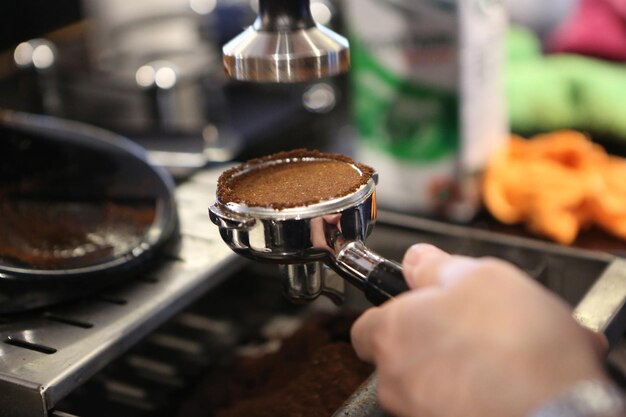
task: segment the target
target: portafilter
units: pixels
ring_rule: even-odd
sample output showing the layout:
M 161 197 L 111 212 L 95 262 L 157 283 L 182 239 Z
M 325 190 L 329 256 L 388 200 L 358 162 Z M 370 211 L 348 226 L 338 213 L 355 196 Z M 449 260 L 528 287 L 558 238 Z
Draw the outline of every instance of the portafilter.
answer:
M 371 251 L 364 243 L 373 228 L 376 218 L 376 194 L 377 174 L 370 168 L 341 155 L 300 150 L 280 153 L 245 163 L 224 172 L 219 180 L 216 203 L 209 208 L 210 219 L 219 227 L 222 238 L 235 252 L 253 260 L 279 264 L 284 278 L 284 293 L 290 300 L 298 302 L 312 301 L 323 293 L 338 303 L 341 296 L 325 274 L 325 265 L 362 291 L 371 302 L 377 305 L 408 289 L 403 277 L 401 266 Z M 233 197 L 233 189 L 244 181 L 257 181 L 264 178 L 279 199 L 265 204 Z M 352 188 L 338 189 L 334 196 L 317 201 L 313 197 L 315 186 L 312 182 L 323 180 L 329 188 L 342 186 L 333 173 L 336 167 L 340 167 L 355 179 Z M 316 177 L 305 170 L 314 163 L 331 165 L 319 167 Z M 290 168 L 299 173 L 299 179 L 280 171 Z M 289 194 L 297 195 L 295 199 L 286 203 L 279 198 Z M 259 189 L 252 184 L 252 201 Z M 301 191 L 300 195 L 291 191 L 295 186 Z

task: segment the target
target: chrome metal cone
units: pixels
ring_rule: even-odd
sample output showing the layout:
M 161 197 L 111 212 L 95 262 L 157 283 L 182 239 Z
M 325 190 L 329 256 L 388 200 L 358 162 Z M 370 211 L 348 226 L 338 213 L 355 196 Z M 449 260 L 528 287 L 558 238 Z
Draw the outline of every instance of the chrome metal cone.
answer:
M 273 31 L 257 30 L 254 25 L 250 27 L 223 47 L 223 60 L 226 73 L 232 78 L 243 81 L 278 83 L 300 82 L 333 76 L 346 72 L 350 66 L 349 44 L 346 38 L 321 25 L 317 24 L 307 28 L 285 31 Z

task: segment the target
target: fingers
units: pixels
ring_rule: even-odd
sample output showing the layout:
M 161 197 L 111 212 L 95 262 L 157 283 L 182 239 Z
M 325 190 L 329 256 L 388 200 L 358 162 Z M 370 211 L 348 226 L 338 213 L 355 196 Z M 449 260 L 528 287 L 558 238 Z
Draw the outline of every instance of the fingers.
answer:
M 606 355 L 609 349 L 608 341 L 605 335 L 601 333 L 593 332 L 595 331 L 588 330 L 587 332 L 591 340 L 592 346 L 600 358 Z
M 434 286 L 447 286 L 458 281 L 486 274 L 508 276 L 517 274 L 508 266 L 504 267 L 506 263 L 487 258 L 474 258 L 465 256 L 451 255 L 429 244 L 416 244 L 409 248 L 405 254 L 403 261 L 403 267 L 405 279 L 411 289 L 417 289 Z
M 419 339 L 428 338 L 429 330 L 428 324 L 432 322 L 431 314 L 436 314 L 437 310 L 441 303 L 440 298 L 440 290 L 433 287 L 402 294 L 391 302 L 367 310 L 356 320 L 351 330 L 351 340 L 356 353 L 362 360 L 376 364 L 381 359 L 388 362 L 389 357 L 396 357 L 391 352 L 398 350 L 402 341 L 406 343 L 410 338 L 407 334 L 408 329 L 419 329 L 414 333 L 419 335 Z M 419 345 L 417 340 L 413 340 L 416 349 Z
M 410 247 L 405 254 L 402 264 L 403 266 L 405 279 L 410 288 L 414 289 L 431 286 L 435 286 L 439 284 L 439 271 L 442 265 L 450 259 L 450 255 L 434 246 L 427 244 L 417 244 Z
M 421 243 L 416 245 L 411 246 L 404 256 L 402 264 L 404 271 L 404 277 L 410 289 L 415 289 L 429 287 L 441 287 L 463 278 L 471 276 L 474 271 L 481 266 L 484 262 L 478 259 L 464 256 L 453 256 L 432 245 Z
M 373 307 L 364 312 L 354 324 L 351 330 L 351 341 L 357 355 L 361 359 L 370 363 L 374 363 L 374 349 L 372 344 L 375 339 L 372 335 L 381 324 L 384 313 L 380 311 L 385 307 Z
M 411 289 L 429 286 L 433 286 L 437 284 L 439 266 L 451 257 L 447 253 L 429 244 L 416 244 L 406 251 L 403 261 L 404 276 Z M 354 324 L 351 330 L 351 337 L 353 346 L 357 354 L 362 360 L 373 363 L 376 359 L 377 347 L 373 345 L 381 340 L 380 334 L 386 324 L 390 311 L 393 307 L 390 302 L 379 307 L 373 307 L 364 312 Z M 393 303 L 397 304 L 401 300 L 396 299 Z M 400 297 L 406 299 L 408 293 Z

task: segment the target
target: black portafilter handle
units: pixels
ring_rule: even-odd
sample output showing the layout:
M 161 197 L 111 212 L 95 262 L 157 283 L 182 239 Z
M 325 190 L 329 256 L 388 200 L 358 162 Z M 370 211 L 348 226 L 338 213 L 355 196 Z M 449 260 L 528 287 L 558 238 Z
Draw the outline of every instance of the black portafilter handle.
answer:
M 255 29 L 258 31 L 269 31 L 273 32 L 298 30 L 305 29 L 315 26 L 315 22 L 310 11 L 310 0 L 259 0 L 259 16 L 255 23 Z
M 337 254 L 335 260 L 335 267 L 342 276 L 362 290 L 368 300 L 375 305 L 379 305 L 401 293 L 410 290 L 404 278 L 402 266 L 397 263 L 389 260 L 375 253 L 369 249 L 360 241 L 353 241 L 346 244 Z
M 396 263 L 385 259 L 385 260 L 379 263 L 369 275 L 363 288 L 364 293 L 367 299 L 375 305 L 379 305 L 403 292 L 409 291 L 409 288 L 404 278 L 402 267 Z

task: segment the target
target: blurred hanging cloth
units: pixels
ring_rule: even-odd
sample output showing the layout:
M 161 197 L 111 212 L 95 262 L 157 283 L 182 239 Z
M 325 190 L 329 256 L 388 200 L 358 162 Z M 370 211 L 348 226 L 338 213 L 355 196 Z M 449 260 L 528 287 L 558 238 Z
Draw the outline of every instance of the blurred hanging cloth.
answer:
M 626 0 L 581 0 L 577 9 L 550 37 L 547 44 L 549 52 L 561 52 L 581 54 L 611 60 L 626 61 Z

